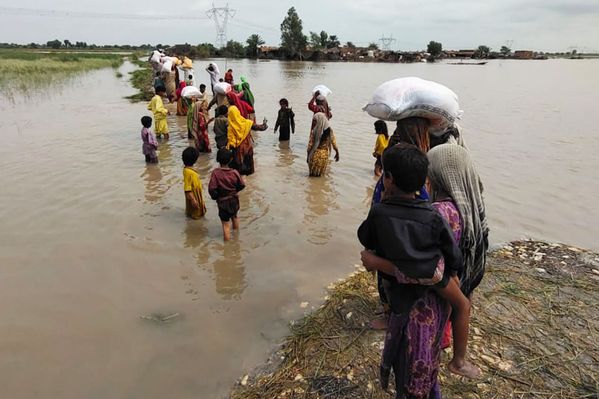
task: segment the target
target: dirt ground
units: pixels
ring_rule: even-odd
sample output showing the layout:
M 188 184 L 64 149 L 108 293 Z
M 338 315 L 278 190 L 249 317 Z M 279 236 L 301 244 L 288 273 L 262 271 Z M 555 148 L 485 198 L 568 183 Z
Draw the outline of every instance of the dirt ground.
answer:
M 599 346 L 599 255 L 569 246 L 530 241 L 517 241 L 495 251 L 490 255 L 484 280 L 475 293 L 470 330 L 469 354 L 472 361 L 482 369 L 484 375 L 478 380 L 468 380 L 449 374 L 445 369 L 451 353 L 443 353 L 441 382 L 444 398 L 598 398 Z M 278 398 L 391 398 L 394 392 L 384 392 L 379 388 L 378 373 L 384 334 L 368 329 L 367 323 L 379 309 L 375 280 L 372 274 L 357 270 L 345 280 L 329 288 L 329 295 L 322 306 L 299 321 L 291 324 L 291 333 L 264 366 L 249 375 L 242 376 L 231 392 L 231 399 Z

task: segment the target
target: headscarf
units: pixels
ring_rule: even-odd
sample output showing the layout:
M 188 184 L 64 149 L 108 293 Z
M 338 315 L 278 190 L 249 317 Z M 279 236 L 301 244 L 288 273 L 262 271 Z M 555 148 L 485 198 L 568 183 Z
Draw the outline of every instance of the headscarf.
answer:
M 318 108 L 318 112 L 320 112 L 324 113 L 327 118 L 327 119 L 331 119 L 332 117 L 331 109 L 325 96 L 321 94 L 315 99 L 319 102 L 323 104 L 315 104 Z
M 239 110 L 236 105 L 231 105 L 228 109 L 228 127 L 227 132 L 228 142 L 228 146 L 230 149 L 238 147 L 247 137 L 250 133 L 251 129 L 253 125 L 253 121 L 247 119 L 242 116 Z
M 314 114 L 313 118 L 314 126 L 311 133 L 313 135 L 312 142 L 312 146 L 308 155 L 307 163 L 311 162 L 314 155 L 320 144 L 324 131 L 330 128 L 328 120 L 325 114 L 320 112 Z
M 486 218 L 485 206 L 483 196 L 483 186 L 475 166 L 467 150 L 457 144 L 442 144 L 430 150 L 428 156 L 430 162 L 429 175 L 432 185 L 444 191 L 452 198 L 458 209 L 463 225 L 461 241 L 459 245 L 463 255 L 464 263 L 463 273 L 461 277 L 461 288 L 465 295 L 469 295 L 479 284 L 483 276 L 485 268 L 489 229 Z
M 237 107 L 243 117 L 246 118 L 251 114 L 255 112 L 252 106 L 245 101 L 241 99 L 241 95 L 236 93 L 230 90 L 227 94 L 227 98 L 229 101 L 230 105 L 233 105 Z
M 253 107 L 254 107 L 255 99 L 249 84 L 244 76 L 241 76 L 240 79 L 242 83 L 239 85 L 243 91 L 245 100 Z

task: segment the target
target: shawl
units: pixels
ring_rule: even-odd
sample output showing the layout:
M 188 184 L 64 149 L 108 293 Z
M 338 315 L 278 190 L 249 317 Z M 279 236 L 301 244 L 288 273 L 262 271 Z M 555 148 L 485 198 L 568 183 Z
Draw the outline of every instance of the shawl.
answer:
M 249 84 L 244 76 L 241 76 L 240 79 L 242 83 L 240 85 L 243 91 L 245 100 L 253 107 L 254 107 L 255 99 Z
M 203 132 L 207 129 L 206 121 L 205 112 L 208 106 L 207 100 L 198 100 L 193 104 L 192 113 L 192 132 L 194 136 L 198 139 Z
M 181 94 L 184 87 L 185 88 L 187 86 L 185 82 L 180 82 L 179 87 L 176 91 L 176 94 L 177 98 L 181 98 Z
M 324 131 L 330 127 L 328 120 L 325 114 L 321 112 L 317 112 L 319 113 L 315 113 L 313 117 L 314 125 L 311 132 L 312 138 L 312 147 L 310 148 L 307 161 L 310 163 L 314 155 L 320 144 L 322 136 Z
M 245 101 L 240 98 L 242 96 L 239 94 L 237 94 L 232 91 L 227 93 L 227 98 L 230 104 L 236 106 L 239 111 L 244 118 L 247 118 L 250 114 L 254 113 L 254 109 Z
M 228 127 L 227 131 L 228 141 L 228 146 L 230 149 L 238 147 L 247 137 L 250 133 L 253 123 L 251 120 L 244 118 L 241 114 L 239 110 L 236 105 L 231 105 L 228 110 Z
M 485 271 L 486 257 L 489 229 L 486 218 L 485 206 L 483 196 L 483 186 L 475 166 L 467 150 L 459 145 L 453 144 L 442 144 L 431 149 L 427 154 L 430 162 L 429 177 L 434 187 L 438 187 L 450 196 L 456 204 L 462 220 L 463 226 L 462 236 L 459 245 L 463 255 L 464 262 L 463 273 L 461 277 L 461 288 L 465 295 L 469 295 L 480 282 Z

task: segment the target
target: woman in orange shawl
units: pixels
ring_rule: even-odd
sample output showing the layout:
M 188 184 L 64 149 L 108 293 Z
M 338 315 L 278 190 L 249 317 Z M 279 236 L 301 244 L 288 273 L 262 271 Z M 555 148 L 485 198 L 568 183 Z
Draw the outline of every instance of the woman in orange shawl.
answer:
M 233 159 L 229 167 L 237 170 L 241 175 L 250 175 L 254 173 L 253 146 L 253 138 L 251 132 L 252 130 L 263 131 L 269 127 L 266 124 L 258 125 L 242 116 L 238 107 L 233 105 L 228 108 L 228 128 L 227 133 L 228 143 L 228 147 L 233 153 Z
M 204 99 L 194 102 L 192 108 L 192 113 L 193 117 L 191 130 L 195 145 L 199 152 L 211 153 L 209 136 L 208 135 L 208 125 L 211 121 L 207 120 L 206 114 L 207 116 L 208 102 Z

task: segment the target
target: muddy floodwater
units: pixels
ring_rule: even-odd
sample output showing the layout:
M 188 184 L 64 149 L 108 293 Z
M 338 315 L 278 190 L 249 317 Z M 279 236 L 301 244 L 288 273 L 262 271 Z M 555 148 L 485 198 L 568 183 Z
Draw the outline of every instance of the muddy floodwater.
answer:
M 131 104 L 122 97 L 134 93 L 126 78 L 130 63 L 120 68 L 126 77 L 118 79 L 112 69 L 90 72 L 51 90 L 36 92 L 12 102 L 0 98 L 0 164 L 0 387 L 5 398 L 222 398 L 234 380 L 262 361 L 288 330 L 287 323 L 320 302 L 327 284 L 350 273 L 360 258 L 355 230 L 366 214 L 375 181 L 372 176 L 373 120 L 360 109 L 377 85 L 393 77 L 416 76 L 442 82 L 459 94 L 462 108 L 464 135 L 484 179 L 493 243 L 525 236 L 599 249 L 599 212 L 595 202 L 599 191 L 599 131 L 596 114 L 599 103 L 599 60 L 553 60 L 545 61 L 493 61 L 484 66 L 258 62 L 228 61 L 236 76 L 246 75 L 256 96 L 257 118 L 266 117 L 274 127 L 279 97 L 288 98 L 296 114 L 297 130 L 289 146 L 280 146 L 272 130 L 256 134 L 256 174 L 246 179 L 247 189 L 241 194 L 240 237 L 224 245 L 215 203 L 208 200 L 208 216 L 202 221 L 185 220 L 180 153 L 188 145 L 183 117 L 170 116 L 171 141 L 160 145 L 158 166 L 146 166 L 141 151 L 139 118 L 147 113 L 145 104 Z M 313 85 L 326 83 L 334 92 L 330 99 L 341 161 L 323 178 L 307 178 L 306 147 L 311 113 L 305 108 Z M 215 153 L 201 156 L 197 165 L 206 188 Z M 202 63 L 196 62 L 198 81 L 209 82 Z M 222 71 L 226 61 L 217 59 Z

